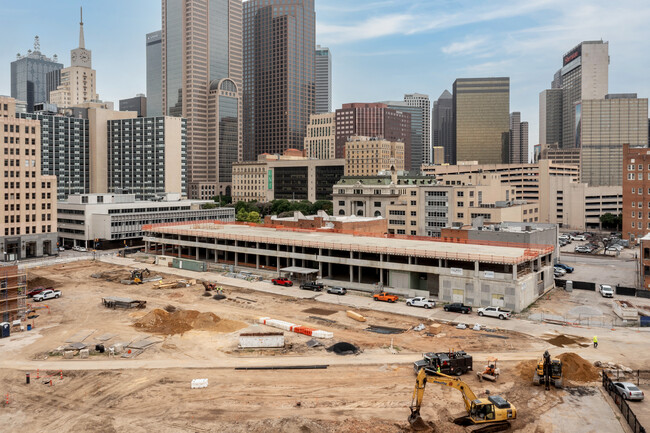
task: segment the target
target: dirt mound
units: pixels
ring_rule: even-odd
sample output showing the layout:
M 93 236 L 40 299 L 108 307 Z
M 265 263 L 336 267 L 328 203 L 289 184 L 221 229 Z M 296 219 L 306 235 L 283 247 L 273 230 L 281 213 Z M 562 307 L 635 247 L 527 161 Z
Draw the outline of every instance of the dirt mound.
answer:
M 586 382 L 597 381 L 600 376 L 597 368 L 594 367 L 591 363 L 574 353 L 569 352 L 559 355 L 558 358 L 563 362 L 563 374 L 566 379 L 577 382 Z
M 191 330 L 197 330 L 219 332 L 224 333 L 233 332 L 248 326 L 242 322 L 223 319 L 210 312 L 201 312 L 194 310 L 179 310 L 170 313 L 161 309 L 155 309 L 144 316 L 135 322 L 134 326 L 150 332 L 168 335 L 181 334 Z
M 515 371 L 518 376 L 524 379 L 532 382 L 534 374 L 535 369 L 537 364 L 537 360 L 529 360 L 525 361 L 520 361 L 515 367 Z
M 44 287 L 48 288 L 51 287 L 55 288 L 58 287 L 59 283 L 53 280 L 44 277 L 36 276 L 32 278 L 29 278 L 27 282 L 28 284 L 28 288 L 31 289 L 38 287 Z
M 584 346 L 589 344 L 584 344 L 587 340 L 581 337 L 577 337 L 569 336 L 562 334 L 547 340 L 550 344 L 559 347 L 566 347 L 571 345 L 575 345 Z

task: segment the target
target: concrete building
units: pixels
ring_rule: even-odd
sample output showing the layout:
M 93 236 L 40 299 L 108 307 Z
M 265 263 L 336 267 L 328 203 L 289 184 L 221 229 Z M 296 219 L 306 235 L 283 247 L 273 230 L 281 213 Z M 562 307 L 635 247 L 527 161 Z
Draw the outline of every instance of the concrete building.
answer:
M 335 159 L 336 129 L 336 115 L 334 112 L 315 114 L 311 115 L 304 143 L 305 154 L 308 158 L 321 159 Z
M 431 163 L 431 150 L 432 146 L 431 139 L 431 102 L 428 95 L 416 93 L 404 95 L 404 101 L 408 106 L 420 108 L 422 112 L 422 125 L 421 129 L 422 141 L 422 163 L 412 162 L 412 169 L 417 168 L 419 171 L 419 167 L 423 164 Z
M 403 171 L 405 168 L 405 148 L 404 143 L 390 141 L 373 137 L 352 136 L 345 145 L 346 156 L 345 161 L 345 176 L 374 176 L 383 171 L 392 171 L 390 170 Z
M 585 41 L 573 48 L 563 56 L 563 66 L 561 70 L 562 105 L 562 142 L 560 146 L 564 148 L 580 147 L 576 135 L 576 128 L 580 120 L 579 106 L 577 102 L 586 100 L 603 99 L 608 92 L 608 69 L 609 63 L 608 42 L 599 41 Z
M 349 104 L 343 104 L 341 109 L 336 109 L 336 158 L 345 158 L 345 144 L 352 136 L 360 136 L 381 138 L 391 141 L 398 141 L 404 143 L 405 160 L 404 162 L 405 170 L 411 170 L 411 123 L 410 114 L 393 109 L 382 103 L 353 103 Z
M 17 113 L 17 117 L 36 120 L 40 122 L 41 142 L 41 156 L 40 160 L 41 172 L 44 175 L 56 176 L 57 182 L 56 200 L 63 200 L 68 196 L 74 194 L 82 194 L 90 192 L 90 128 L 87 116 L 66 116 L 58 113 L 54 106 L 50 104 L 36 104 L 34 113 Z M 105 154 L 102 159 L 106 161 Z
M 430 157 L 430 148 L 427 150 L 427 142 L 424 135 L 425 121 L 424 110 L 420 107 L 414 105 L 410 105 L 405 101 L 385 101 L 388 107 L 410 115 L 411 135 L 410 133 L 411 149 L 411 169 L 418 171 L 423 164 L 428 162 L 428 157 Z
M 302 149 L 310 115 L 315 113 L 315 26 L 314 0 L 246 0 L 244 4 L 244 86 L 245 160 L 252 161 L 261 153 L 281 154 L 287 149 Z
M 147 97 L 143 94 L 137 94 L 135 97 L 121 100 L 119 102 L 119 111 L 132 111 L 137 112 L 137 117 L 147 117 Z
M 148 116 L 153 117 L 161 116 L 163 114 L 162 99 L 162 31 L 159 30 L 146 35 L 146 103 L 146 112 Z
M 108 192 L 120 194 L 134 194 L 137 200 L 147 200 L 168 193 L 179 193 L 186 197 L 186 120 L 178 117 L 154 117 L 108 120 L 107 158 Z
M 622 184 L 623 204 L 622 211 L 623 219 L 621 232 L 622 232 L 623 239 L 627 239 L 633 242 L 643 237 L 650 232 L 650 149 L 647 147 L 635 147 L 625 144 L 623 147 L 623 179 Z
M 432 149 L 432 165 L 441 165 L 445 163 L 445 151 L 444 147 L 440 146 L 434 146 Z
M 549 160 L 554 164 L 574 165 L 575 166 L 580 167 L 580 157 L 581 153 L 579 148 L 560 148 L 558 144 L 542 144 L 539 148 L 539 154 L 536 162 L 543 159 Z
M 344 175 L 345 159 L 331 159 L 327 160 L 309 159 L 301 156 L 277 155 L 260 155 L 257 162 L 245 162 L 233 164 L 233 202 L 242 201 L 250 201 L 269 202 L 276 199 L 299 200 L 308 200 L 312 202 L 319 200 L 332 200 L 332 187 Z
M 456 164 L 456 153 L 454 145 L 454 126 L 453 95 L 446 89 L 440 96 L 436 102 L 434 100 L 432 118 L 432 143 L 434 147 L 444 147 L 444 162 L 450 164 Z
M 49 91 L 57 88 L 51 88 L 52 84 L 48 83 L 48 74 L 54 71 L 58 71 L 63 68 L 56 55 L 50 58 L 43 54 L 40 50 L 40 39 L 36 35 L 34 43 L 34 50 L 29 50 L 27 55 L 17 55 L 17 59 L 11 63 L 11 97 L 26 102 L 27 106 L 27 112 L 33 112 L 34 104 L 49 102 Z
M 0 267 L 0 322 L 10 322 L 25 318 L 27 302 L 27 278 L 25 270 L 20 270 L 17 265 Z
M 514 112 L 510 114 L 510 150 L 509 148 L 510 163 L 515 164 L 528 163 L 528 155 L 529 151 L 528 146 L 528 122 L 521 122 L 521 112 Z
M 476 160 L 480 164 L 497 164 L 509 162 L 509 77 L 501 78 L 477 78 L 457 79 L 453 86 L 454 145 L 456 154 L 454 161 L 463 161 Z
M 8 97 L 0 97 L 0 153 L 3 159 L 3 170 L 0 170 L 0 204 L 2 211 L 0 221 L 0 248 L 2 252 L 0 260 L 10 261 L 56 253 L 56 239 L 57 225 L 55 217 L 57 209 L 56 196 L 56 177 L 42 175 L 40 166 L 41 154 L 41 139 L 40 124 L 37 120 L 16 118 L 16 100 Z
M 162 101 L 163 115 L 187 118 L 187 177 L 189 197 L 205 199 L 221 194 L 231 195 L 231 164 L 242 159 L 242 76 L 243 72 L 242 55 L 242 0 L 228 0 L 216 2 L 208 2 L 201 0 L 186 0 L 178 1 L 164 0 L 162 4 Z
M 576 142 L 581 151 L 581 181 L 591 186 L 621 186 L 623 177 L 623 144 L 627 143 L 633 146 L 648 147 L 648 98 L 636 98 L 636 94 L 623 94 L 621 95 L 606 95 L 604 99 L 584 99 L 576 104 L 576 111 L 581 114 L 577 120 L 576 131 L 578 131 Z
M 315 74 L 315 114 L 329 113 L 332 112 L 332 58 L 329 48 L 318 45 L 316 47 L 314 60 Z
M 469 241 L 450 243 L 432 239 L 420 240 L 405 236 L 352 235 L 329 230 L 316 230 L 296 232 L 276 230 L 272 228 L 226 224 L 214 222 L 190 225 L 144 226 L 146 250 L 153 253 L 187 256 L 213 263 L 272 272 L 277 275 L 297 274 L 304 278 L 312 275 L 327 285 L 340 286 L 371 292 L 380 288 L 404 295 L 436 296 L 443 302 L 462 302 L 472 306 L 495 305 L 521 311 L 554 285 L 552 271 L 552 247 L 527 248 L 519 246 L 495 245 Z
M 137 201 L 134 194 L 85 194 L 69 196 L 66 201 L 59 202 L 58 217 L 60 244 L 66 247 L 79 246 L 98 248 L 107 248 L 123 246 L 127 240 L 131 245 L 143 237 L 142 226 L 146 224 L 174 223 L 210 220 L 235 221 L 235 208 L 202 209 L 204 204 L 214 202 L 208 201 L 182 200 L 180 194 L 165 194 L 161 200 L 153 201 Z
M 81 16 L 78 48 L 71 50 L 71 66 L 60 70 L 60 83 L 56 90 L 51 91 L 49 102 L 56 105 L 60 108 L 70 107 L 87 102 L 98 101 L 99 97 L 96 90 L 96 72 L 92 67 L 92 55 L 91 50 L 86 49 L 85 45 L 83 29 L 83 20 Z
M 554 88 L 542 91 L 539 95 L 539 142 L 543 145 L 555 145 L 561 149 L 563 129 L 562 116 L 563 111 L 562 104 L 562 98 L 563 92 L 561 88 Z

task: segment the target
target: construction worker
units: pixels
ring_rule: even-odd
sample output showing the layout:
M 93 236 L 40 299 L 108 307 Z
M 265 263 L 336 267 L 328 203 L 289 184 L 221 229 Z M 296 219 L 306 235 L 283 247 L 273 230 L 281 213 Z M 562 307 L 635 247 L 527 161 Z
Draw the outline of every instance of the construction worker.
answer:
M 440 365 L 438 365 L 437 368 L 437 373 L 441 373 Z
M 594 335 L 593 338 L 593 342 L 594 348 L 597 348 L 598 346 L 598 341 L 597 336 Z

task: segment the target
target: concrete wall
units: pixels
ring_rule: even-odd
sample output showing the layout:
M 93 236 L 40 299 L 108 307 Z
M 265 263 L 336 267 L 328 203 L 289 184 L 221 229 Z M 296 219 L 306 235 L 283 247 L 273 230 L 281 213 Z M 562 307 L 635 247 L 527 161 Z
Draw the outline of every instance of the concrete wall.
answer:
M 264 334 L 261 333 L 257 334 L 240 334 L 239 341 L 239 348 L 282 348 L 285 344 L 285 338 L 283 333 L 266 333 Z

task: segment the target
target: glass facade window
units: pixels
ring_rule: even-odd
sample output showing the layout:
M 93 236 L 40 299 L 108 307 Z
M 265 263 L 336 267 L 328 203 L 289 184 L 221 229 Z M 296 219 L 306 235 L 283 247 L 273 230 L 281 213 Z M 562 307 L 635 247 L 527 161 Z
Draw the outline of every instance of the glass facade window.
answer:
M 232 182 L 232 164 L 238 161 L 239 137 L 239 114 L 238 99 L 233 97 L 223 96 L 219 96 L 219 182 Z M 223 83 L 229 83 L 233 86 L 235 85 L 231 82 L 227 80 Z
M 183 38 L 182 31 L 184 18 L 183 13 L 183 0 L 166 0 L 166 65 L 166 115 L 177 117 L 182 117 L 182 111 L 183 91 L 182 74 L 183 66 L 185 62 L 183 58 Z
M 276 167 L 274 170 L 274 195 L 275 199 L 299 200 L 308 200 L 308 167 Z

